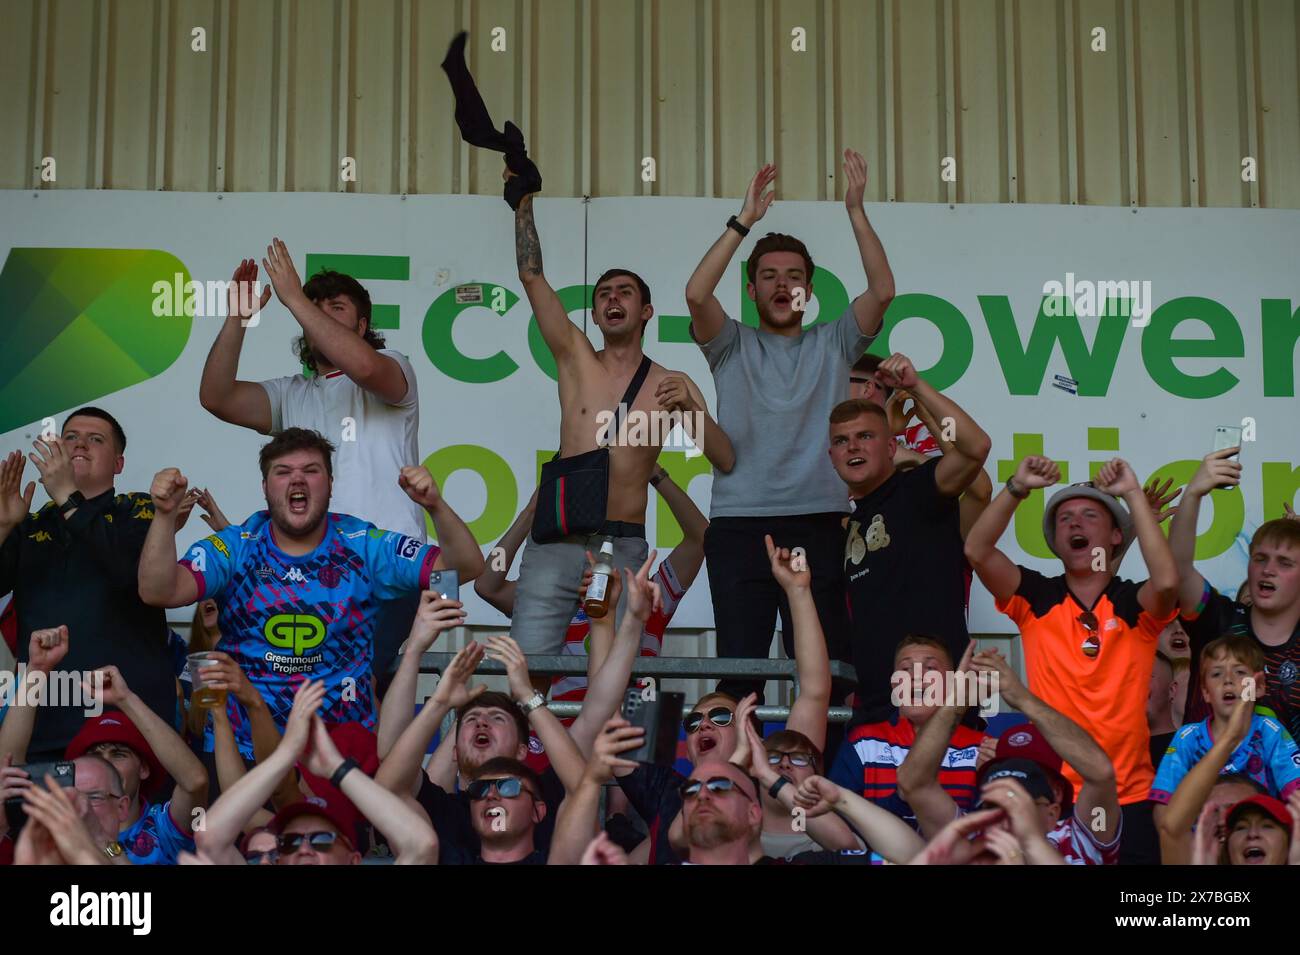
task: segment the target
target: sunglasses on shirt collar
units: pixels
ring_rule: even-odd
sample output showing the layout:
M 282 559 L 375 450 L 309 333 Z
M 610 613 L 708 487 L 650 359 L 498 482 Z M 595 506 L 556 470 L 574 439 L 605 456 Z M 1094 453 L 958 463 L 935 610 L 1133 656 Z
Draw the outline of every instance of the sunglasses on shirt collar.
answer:
M 1094 658 L 1098 655 L 1100 648 L 1099 620 L 1092 611 L 1084 611 L 1076 619 L 1084 628 L 1087 634 L 1084 641 L 1081 645 L 1081 650 L 1086 657 Z

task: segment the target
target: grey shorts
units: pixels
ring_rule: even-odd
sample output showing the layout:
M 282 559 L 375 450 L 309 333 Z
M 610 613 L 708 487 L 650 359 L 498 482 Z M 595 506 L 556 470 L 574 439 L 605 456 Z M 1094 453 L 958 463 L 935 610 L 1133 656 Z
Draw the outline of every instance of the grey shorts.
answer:
M 574 536 L 548 544 L 538 544 L 529 538 L 523 551 L 510 634 L 526 654 L 558 654 L 564 645 L 567 628 L 578 606 L 578 592 L 587 563 L 585 552 L 597 553 L 603 539 L 603 535 Z M 649 554 L 647 540 L 637 537 L 613 537 L 615 569 L 629 568 L 635 574 Z M 626 602 L 626 594 L 622 594 L 616 613 L 616 626 L 621 620 Z

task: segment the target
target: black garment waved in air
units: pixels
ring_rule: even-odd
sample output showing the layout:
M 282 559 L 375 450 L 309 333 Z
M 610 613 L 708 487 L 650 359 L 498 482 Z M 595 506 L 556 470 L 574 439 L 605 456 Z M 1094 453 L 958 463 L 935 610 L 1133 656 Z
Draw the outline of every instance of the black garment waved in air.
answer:
M 506 182 L 503 195 L 513 211 L 525 196 L 540 191 L 542 182 L 539 170 L 528 156 L 522 133 L 512 122 L 506 121 L 503 133 L 497 130 L 466 64 L 465 51 L 468 33 L 462 30 L 453 40 L 441 66 L 448 76 L 456 103 L 455 117 L 462 136 L 468 144 L 504 153 L 507 166 L 516 175 Z

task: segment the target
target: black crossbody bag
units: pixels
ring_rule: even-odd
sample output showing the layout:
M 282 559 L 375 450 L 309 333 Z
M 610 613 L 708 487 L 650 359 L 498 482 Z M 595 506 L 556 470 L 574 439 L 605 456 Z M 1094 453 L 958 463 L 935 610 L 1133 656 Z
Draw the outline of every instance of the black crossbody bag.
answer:
M 606 523 L 609 491 L 610 449 L 606 446 L 580 454 L 561 459 L 558 454 L 542 467 L 531 537 L 538 544 L 552 543 L 571 535 L 590 535 L 599 532 Z M 652 363 L 649 357 L 645 356 L 614 413 L 610 436 L 618 436 L 624 407 L 630 407 L 645 381 Z

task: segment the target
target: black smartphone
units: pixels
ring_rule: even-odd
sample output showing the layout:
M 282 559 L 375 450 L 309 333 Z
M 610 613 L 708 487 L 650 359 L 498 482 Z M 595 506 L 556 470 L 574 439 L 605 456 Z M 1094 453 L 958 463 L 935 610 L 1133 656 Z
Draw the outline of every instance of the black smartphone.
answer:
M 52 775 L 58 785 L 64 788 L 72 788 L 75 784 L 75 762 L 68 760 L 59 760 L 31 763 L 15 767 L 26 771 L 33 782 L 44 786 L 45 775 Z M 16 834 L 22 827 L 27 819 L 22 798 L 18 797 L 5 800 L 4 808 L 11 834 Z
M 427 590 L 436 592 L 445 599 L 459 600 L 459 580 L 458 571 L 453 569 L 431 571 Z
M 684 702 L 684 694 L 677 692 L 656 692 L 647 700 L 642 689 L 633 687 L 627 690 L 621 715 L 632 725 L 644 728 L 645 734 L 642 745 L 633 750 L 620 754 L 620 758 L 666 766 L 671 766 L 676 760 L 678 733 Z

